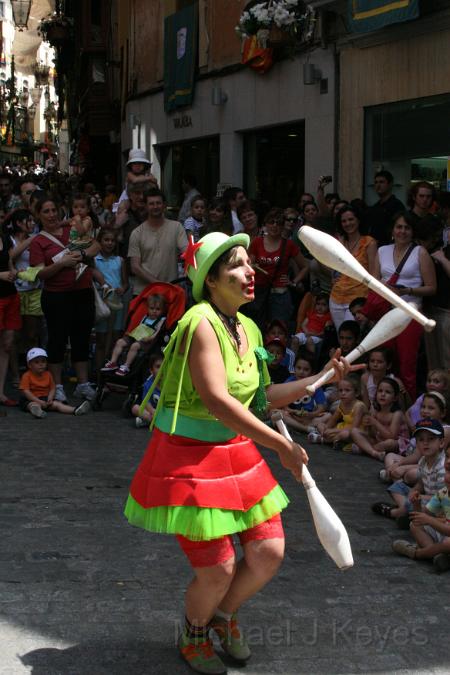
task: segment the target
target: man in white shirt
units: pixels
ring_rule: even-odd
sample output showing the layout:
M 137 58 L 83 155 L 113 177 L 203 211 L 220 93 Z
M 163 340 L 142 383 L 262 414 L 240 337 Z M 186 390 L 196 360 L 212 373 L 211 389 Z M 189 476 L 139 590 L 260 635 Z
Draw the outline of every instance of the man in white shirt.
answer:
M 185 220 L 191 215 L 191 203 L 194 196 L 201 195 L 197 188 L 197 184 L 196 179 L 193 175 L 188 174 L 184 174 L 182 178 L 182 187 L 185 197 L 179 212 L 178 216 L 178 220 L 184 225 Z
M 148 215 L 146 220 L 131 232 L 129 243 L 128 254 L 131 265 L 131 271 L 135 278 L 133 294 L 138 295 L 148 284 L 158 282 L 170 282 L 178 277 L 178 258 L 187 246 L 187 236 L 183 227 L 179 222 L 165 219 L 165 211 L 166 201 L 162 192 L 158 189 L 152 189 L 145 193 L 145 197 Z
M 233 224 L 233 235 L 244 230 L 244 228 L 237 215 L 237 210 L 241 204 L 242 204 L 246 201 L 246 197 L 244 192 L 242 188 L 236 187 L 230 187 L 225 190 L 222 196 L 224 200 L 226 200 L 230 206 Z

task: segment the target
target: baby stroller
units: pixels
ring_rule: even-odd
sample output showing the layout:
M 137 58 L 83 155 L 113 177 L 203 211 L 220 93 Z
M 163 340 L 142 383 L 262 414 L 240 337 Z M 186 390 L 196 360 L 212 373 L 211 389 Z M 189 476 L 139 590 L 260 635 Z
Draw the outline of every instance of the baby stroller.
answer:
M 127 317 L 125 332 L 131 331 L 140 324 L 147 311 L 147 299 L 149 295 L 157 294 L 165 297 L 167 304 L 167 315 L 165 323 L 159 331 L 151 345 L 149 350 L 141 350 L 134 361 L 128 374 L 119 376 L 114 372 L 102 372 L 96 398 L 93 404 L 94 409 L 101 410 L 105 399 L 109 393 L 113 392 L 126 395 L 122 407 L 123 416 L 129 416 L 133 405 L 139 397 L 142 385 L 149 374 L 149 356 L 154 353 L 161 353 L 178 321 L 185 313 L 186 296 L 183 288 L 171 283 L 158 282 L 149 285 L 135 298 L 131 301 Z

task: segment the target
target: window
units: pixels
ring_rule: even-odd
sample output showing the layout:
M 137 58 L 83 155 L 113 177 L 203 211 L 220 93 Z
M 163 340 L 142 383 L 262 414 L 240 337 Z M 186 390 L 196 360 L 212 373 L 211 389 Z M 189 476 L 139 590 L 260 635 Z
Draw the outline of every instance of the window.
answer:
M 376 196 L 372 189 L 373 175 L 380 168 L 388 170 L 394 175 L 395 193 L 403 202 L 412 183 L 422 180 L 428 180 L 434 184 L 437 189 L 446 189 L 446 159 L 450 154 L 450 137 L 448 131 L 448 121 L 450 117 L 450 94 L 405 101 L 367 108 L 365 112 L 365 196 L 369 203 L 375 202 Z

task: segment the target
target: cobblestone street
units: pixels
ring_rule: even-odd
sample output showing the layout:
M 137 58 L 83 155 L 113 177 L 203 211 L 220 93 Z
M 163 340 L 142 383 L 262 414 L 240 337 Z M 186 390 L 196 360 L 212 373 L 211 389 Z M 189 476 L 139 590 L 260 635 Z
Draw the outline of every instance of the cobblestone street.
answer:
M 1 419 L 0 556 L 0 674 L 5 675 L 135 675 L 188 673 L 173 647 L 182 615 L 183 590 L 191 574 L 173 539 L 144 533 L 127 525 L 122 513 L 130 478 L 145 448 L 147 434 L 119 416 L 119 401 L 109 400 L 104 411 L 77 418 L 54 414 L 41 421 L 14 409 Z M 383 498 L 384 488 L 377 478 L 378 463 L 317 446 L 310 448 L 310 468 L 323 491 L 348 528 L 355 559 L 355 568 L 342 574 L 324 554 L 313 531 L 304 491 L 265 453 L 292 502 L 284 517 L 288 551 L 283 567 L 274 581 L 241 611 L 242 618 L 254 655 L 245 669 L 246 675 L 337 673 L 449 673 L 448 639 L 450 574 L 437 576 L 428 563 L 416 564 L 391 552 L 391 541 L 401 535 L 393 524 L 371 513 L 369 503 Z M 229 673 L 245 672 L 230 666 Z

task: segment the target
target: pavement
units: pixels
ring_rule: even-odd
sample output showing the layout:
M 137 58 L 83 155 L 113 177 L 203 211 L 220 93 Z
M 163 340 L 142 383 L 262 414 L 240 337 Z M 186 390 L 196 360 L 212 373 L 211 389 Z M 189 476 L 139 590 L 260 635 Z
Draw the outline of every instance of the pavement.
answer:
M 104 410 L 78 418 L 54 413 L 41 421 L 15 409 L 0 419 L 0 674 L 5 675 L 179 675 L 190 672 L 173 647 L 182 621 L 184 588 L 192 575 L 174 539 L 129 527 L 122 514 L 130 479 L 144 451 L 149 432 L 134 428 L 132 420 L 121 418 L 119 397 L 106 400 Z M 377 478 L 380 464 L 368 458 L 350 455 L 320 446 L 310 446 L 310 468 L 318 484 L 347 527 L 355 560 L 354 568 L 342 573 L 325 554 L 315 534 L 304 489 L 283 469 L 269 450 L 263 452 L 292 502 L 284 514 L 287 548 L 285 561 L 277 577 L 239 612 L 254 655 L 245 668 L 229 667 L 229 675 L 388 673 L 449 673 L 450 574 L 436 575 L 428 562 L 418 563 L 391 553 L 391 541 L 409 534 L 397 530 L 395 524 L 370 512 L 370 503 L 385 498 L 385 488 Z

